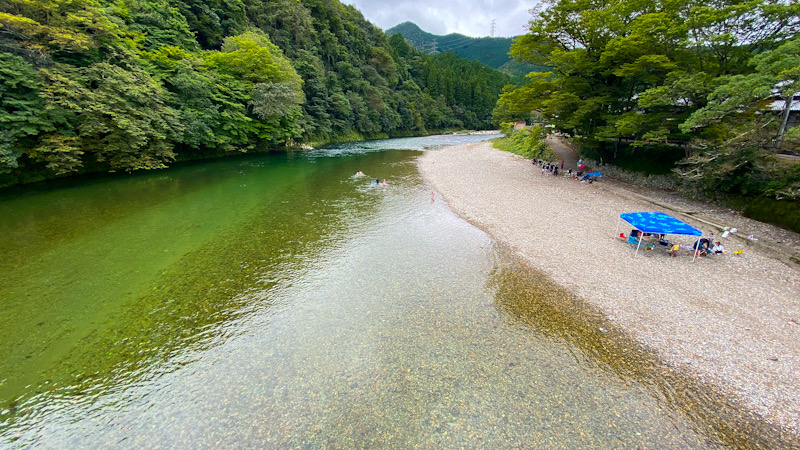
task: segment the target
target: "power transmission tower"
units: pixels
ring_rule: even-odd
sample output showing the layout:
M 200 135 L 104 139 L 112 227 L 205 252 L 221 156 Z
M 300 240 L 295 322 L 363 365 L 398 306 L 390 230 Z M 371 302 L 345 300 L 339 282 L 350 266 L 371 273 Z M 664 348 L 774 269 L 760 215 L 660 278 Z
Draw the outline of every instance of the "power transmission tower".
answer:
M 491 37 L 493 37 L 495 36 L 496 24 L 496 19 L 492 19 L 491 24 Z

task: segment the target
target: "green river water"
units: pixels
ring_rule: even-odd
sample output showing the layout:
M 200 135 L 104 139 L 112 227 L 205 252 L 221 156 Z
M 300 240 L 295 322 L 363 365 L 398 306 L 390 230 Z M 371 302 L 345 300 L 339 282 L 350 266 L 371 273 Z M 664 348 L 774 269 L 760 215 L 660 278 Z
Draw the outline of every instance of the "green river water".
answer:
M 647 359 L 613 356 L 629 352 L 596 326 L 603 318 L 573 307 L 565 293 L 519 264 L 484 233 L 455 216 L 421 181 L 415 161 L 422 151 L 434 151 L 437 146 L 485 139 L 477 136 L 452 136 L 379 141 L 290 154 L 247 156 L 183 166 L 166 171 L 91 180 L 8 193 L 0 198 L 0 447 L 83 447 L 410 447 L 685 448 L 749 445 L 746 436 L 671 397 L 670 384 L 649 374 Z M 371 185 L 368 177 L 387 179 L 388 186 Z

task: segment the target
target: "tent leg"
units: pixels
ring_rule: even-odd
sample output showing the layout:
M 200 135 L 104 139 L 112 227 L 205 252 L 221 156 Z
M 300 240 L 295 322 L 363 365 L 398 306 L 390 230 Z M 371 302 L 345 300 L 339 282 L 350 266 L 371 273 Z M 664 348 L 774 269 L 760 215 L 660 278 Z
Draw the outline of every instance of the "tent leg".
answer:
M 695 261 L 699 252 L 699 245 L 700 239 L 699 237 L 695 244 L 695 246 L 693 260 L 692 262 L 696 262 Z M 702 237 L 702 234 L 701 235 Z
M 635 258 L 638 254 L 639 249 L 641 246 L 641 241 L 642 239 L 640 235 L 636 251 L 634 256 Z

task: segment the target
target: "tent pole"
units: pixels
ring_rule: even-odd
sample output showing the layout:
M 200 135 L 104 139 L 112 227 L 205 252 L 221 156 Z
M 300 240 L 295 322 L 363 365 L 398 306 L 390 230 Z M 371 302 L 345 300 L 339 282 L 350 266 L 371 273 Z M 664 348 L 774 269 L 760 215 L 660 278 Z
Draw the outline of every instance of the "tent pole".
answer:
M 692 262 L 695 262 L 696 259 L 699 251 L 699 246 L 700 238 L 699 236 L 695 244 L 695 246 L 693 260 Z M 702 236 L 702 230 L 701 232 L 701 238 Z
M 639 249 L 641 245 L 642 240 L 641 231 L 639 236 L 637 236 L 638 240 L 638 243 L 636 251 L 634 256 L 635 258 L 638 254 Z

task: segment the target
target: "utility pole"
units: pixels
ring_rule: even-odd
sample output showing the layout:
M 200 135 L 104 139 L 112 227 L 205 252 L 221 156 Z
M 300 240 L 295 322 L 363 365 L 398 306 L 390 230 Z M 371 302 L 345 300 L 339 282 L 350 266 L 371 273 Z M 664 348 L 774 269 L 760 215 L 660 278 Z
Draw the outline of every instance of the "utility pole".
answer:
M 491 37 L 494 37 L 495 35 L 496 23 L 496 19 L 492 19 L 491 24 Z

